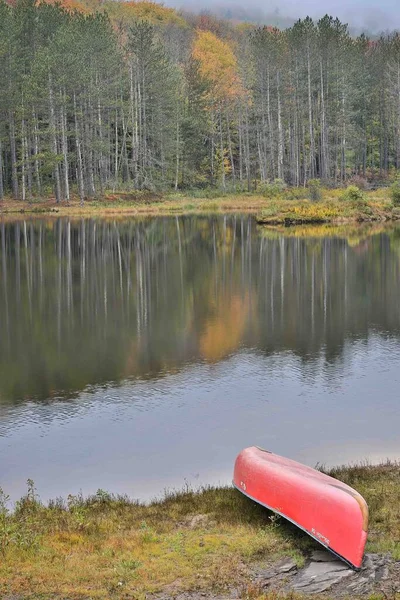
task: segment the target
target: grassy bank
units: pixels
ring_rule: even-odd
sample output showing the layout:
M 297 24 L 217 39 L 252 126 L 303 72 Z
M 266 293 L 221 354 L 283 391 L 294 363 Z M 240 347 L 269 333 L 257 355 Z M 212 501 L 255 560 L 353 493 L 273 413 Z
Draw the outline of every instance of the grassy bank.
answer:
M 258 563 L 267 565 L 284 556 L 291 556 L 301 565 L 309 553 L 318 546 L 312 539 L 290 524 L 255 504 L 231 488 L 212 488 L 196 493 L 189 490 L 168 496 L 163 500 L 144 505 L 110 495 L 101 491 L 91 498 L 69 497 L 66 503 L 59 500 L 46 507 L 38 501 L 32 486 L 27 496 L 17 503 L 15 512 L 0 511 L 0 597 L 45 599 L 78 598 L 145 598 L 154 592 L 170 597 L 183 591 L 199 591 L 210 597 L 214 594 L 227 594 L 234 589 L 244 598 L 267 598 L 251 584 L 251 567 Z M 332 474 L 359 490 L 365 496 L 370 508 L 370 532 L 367 550 L 371 552 L 390 553 L 396 560 L 400 560 L 400 465 L 389 464 L 378 467 L 337 468 Z
M 69 203 L 56 204 L 54 199 L 36 199 L 29 202 L 18 201 L 7 198 L 0 202 L 0 218 L 15 218 L 19 215 L 44 215 L 82 217 L 102 217 L 201 214 L 213 212 L 246 212 L 255 214 L 259 223 L 269 225 L 280 225 L 387 221 L 400 219 L 400 207 L 393 205 L 389 188 L 366 192 L 351 192 L 341 189 L 336 190 L 318 189 L 319 198 L 316 202 L 309 199 L 309 190 L 301 188 L 297 189 L 287 189 L 271 195 L 252 193 L 218 195 L 215 191 L 202 193 L 198 192 L 193 196 L 178 193 L 166 195 L 134 192 L 116 193 L 106 193 L 103 198 L 87 200 L 82 207 L 77 197 L 73 197 Z
M 388 195 L 372 193 L 364 194 L 358 198 L 334 197 L 326 197 L 317 202 L 313 202 L 309 200 L 273 200 L 257 214 L 257 223 L 264 225 L 276 226 L 285 225 L 283 226 L 310 224 L 337 223 L 356 223 L 394 221 L 400 220 L 400 207 L 394 206 Z
M 20 215 L 45 215 L 79 217 L 97 217 L 179 215 L 197 213 L 201 214 L 213 212 L 247 212 L 257 214 L 266 204 L 265 198 L 255 195 L 229 195 L 213 198 L 205 197 L 192 198 L 177 194 L 162 196 L 147 194 L 124 193 L 116 194 L 109 193 L 100 199 L 87 200 L 82 207 L 78 198 L 73 197 L 70 202 L 57 204 L 54 199 L 39 199 L 29 202 L 18 201 L 8 198 L 0 202 L 0 218 L 9 217 L 16 218 Z

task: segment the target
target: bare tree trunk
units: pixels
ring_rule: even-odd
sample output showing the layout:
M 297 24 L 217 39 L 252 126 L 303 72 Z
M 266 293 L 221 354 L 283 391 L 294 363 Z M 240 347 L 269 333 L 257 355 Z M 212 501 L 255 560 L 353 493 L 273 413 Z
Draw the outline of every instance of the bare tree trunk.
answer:
M 311 81 L 310 50 L 308 46 L 307 51 L 307 66 L 308 88 L 308 108 L 309 124 L 310 146 L 310 177 L 311 179 L 315 178 L 316 174 L 315 161 L 315 144 L 313 122 L 312 100 Z M 305 178 L 306 180 L 306 173 Z
M 270 88 L 270 73 L 268 68 L 267 75 L 267 116 L 269 135 L 270 156 L 271 168 L 271 177 L 275 179 L 275 164 L 274 155 L 275 157 L 274 148 L 273 132 L 272 121 L 271 107 Z
M 9 111 L 9 133 L 10 139 L 11 161 L 12 190 L 14 199 L 18 199 L 19 195 L 18 173 L 17 168 L 16 144 L 15 131 L 15 123 L 13 111 Z
M 114 165 L 114 191 L 116 190 L 115 189 L 118 185 L 118 177 L 119 155 L 119 149 L 118 128 L 118 111 L 116 108 L 115 115 L 115 144 Z
M 283 162 L 284 156 L 284 143 L 282 123 L 281 105 L 280 82 L 280 72 L 278 69 L 277 74 L 277 93 L 278 115 L 278 178 L 284 180 L 284 166 Z
M 234 160 L 233 153 L 231 135 L 229 122 L 228 115 L 226 115 L 226 124 L 227 128 L 228 144 L 229 152 L 231 167 L 233 184 L 235 189 L 236 189 L 236 177 Z
M 221 114 L 222 110 L 220 106 L 219 111 L 219 124 L 220 142 L 221 164 L 221 178 L 222 188 L 225 193 L 226 190 L 225 166 L 224 146 L 223 141 L 222 117 Z
M 75 131 L 75 138 L 77 157 L 77 173 L 78 185 L 81 207 L 84 203 L 84 188 L 83 165 L 81 147 L 80 133 L 79 129 L 78 120 L 77 110 L 76 97 L 74 93 L 74 109 Z
M 41 185 L 40 170 L 38 157 L 39 153 L 39 140 L 38 129 L 37 118 L 35 110 L 33 110 L 33 115 L 34 141 L 34 154 L 35 158 L 34 161 L 34 165 L 36 185 L 36 191 L 39 196 L 41 195 Z
M 22 119 L 21 128 L 22 138 L 21 143 L 22 148 L 21 161 L 21 172 L 22 192 L 22 200 L 26 202 L 26 146 L 25 127 L 25 123 Z
M 61 194 L 60 177 L 58 159 L 58 148 L 57 137 L 56 124 L 54 102 L 54 98 L 52 85 L 51 74 L 49 73 L 48 83 L 49 85 L 49 95 L 50 117 L 50 126 L 52 141 L 52 149 L 56 163 L 54 167 L 53 174 L 55 182 L 55 193 L 56 201 L 58 204 L 61 200 Z
M 326 117 L 324 82 L 323 71 L 322 58 L 320 64 L 320 79 L 321 87 L 320 91 L 321 95 L 321 176 L 323 179 L 327 179 L 329 175 L 328 154 L 328 150 L 327 146 L 328 142 L 327 138 Z
M 180 159 L 180 139 L 179 116 L 179 106 L 177 102 L 176 117 L 176 150 L 175 173 L 175 187 L 174 185 L 175 190 L 178 190 L 179 179 Z
M 69 202 L 70 198 L 69 179 L 68 147 L 67 136 L 66 102 L 66 94 L 64 90 L 64 93 L 59 92 L 63 99 L 63 105 L 61 111 L 61 123 L 62 145 L 63 160 L 64 192 L 65 201 Z
M 2 141 L 0 136 L 0 199 L 1 201 L 4 197 L 4 178 L 3 180 L 4 175 L 3 162 L 3 158 Z
M 131 111 L 132 133 L 132 169 L 135 186 L 138 187 L 138 156 L 139 152 L 138 145 L 138 111 L 137 92 L 136 83 L 134 79 L 133 68 L 133 64 L 131 64 L 130 69 L 130 95 Z

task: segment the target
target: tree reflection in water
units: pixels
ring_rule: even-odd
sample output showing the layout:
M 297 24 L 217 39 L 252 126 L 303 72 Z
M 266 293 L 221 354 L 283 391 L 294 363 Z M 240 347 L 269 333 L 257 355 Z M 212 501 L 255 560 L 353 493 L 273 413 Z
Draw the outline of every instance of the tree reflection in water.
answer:
M 252 348 L 263 355 L 290 351 L 307 363 L 323 359 L 328 364 L 340 360 L 346 340 L 354 338 L 366 339 L 372 330 L 391 336 L 398 336 L 400 323 L 400 229 L 331 228 L 280 232 L 258 229 L 251 216 L 192 216 L 135 220 L 21 220 L 0 224 L 0 401 L 3 405 L 32 399 L 43 400 L 56 396 L 69 397 L 90 385 L 121 381 L 126 378 L 156 378 L 198 361 L 217 362 L 243 348 Z

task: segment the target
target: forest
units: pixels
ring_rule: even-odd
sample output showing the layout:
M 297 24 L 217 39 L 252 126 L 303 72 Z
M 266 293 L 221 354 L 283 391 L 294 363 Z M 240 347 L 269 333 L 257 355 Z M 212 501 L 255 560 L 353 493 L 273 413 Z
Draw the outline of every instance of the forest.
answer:
M 277 180 L 289 186 L 306 186 L 310 180 L 319 180 L 326 186 L 339 187 L 356 176 L 377 183 L 395 179 L 400 165 L 400 36 L 396 32 L 373 39 L 351 36 L 347 25 L 328 15 L 316 22 L 309 17 L 284 30 L 226 21 L 207 15 L 178 12 L 157 3 L 67 0 L 62 4 L 32 0 L 0 1 L 0 199 L 8 196 L 26 201 L 37 197 L 54 196 L 57 202 L 68 201 L 74 193 L 82 202 L 101 195 L 107 190 L 140 190 L 159 191 L 215 188 L 224 192 L 255 191 Z

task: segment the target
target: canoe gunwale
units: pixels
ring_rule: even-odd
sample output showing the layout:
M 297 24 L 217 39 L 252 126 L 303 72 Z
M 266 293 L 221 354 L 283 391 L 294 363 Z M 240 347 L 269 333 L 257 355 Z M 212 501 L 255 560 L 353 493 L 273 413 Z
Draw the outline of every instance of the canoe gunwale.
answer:
M 283 513 L 268 505 L 260 501 L 252 496 L 246 492 L 232 481 L 234 488 L 238 490 L 242 494 L 247 497 L 251 500 L 264 507 L 274 513 L 280 516 L 297 527 L 303 531 L 339 559 L 348 565 L 353 571 L 357 572 L 361 571 L 362 567 L 358 567 L 353 564 L 344 557 L 339 554 L 328 545 L 324 544 L 321 540 L 297 522 L 289 517 Z

